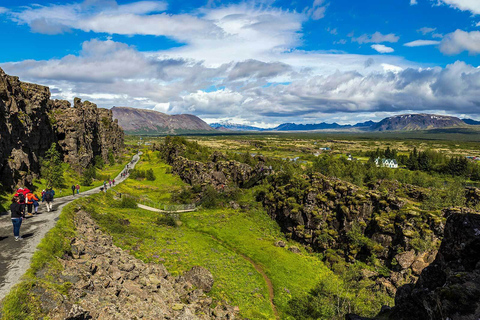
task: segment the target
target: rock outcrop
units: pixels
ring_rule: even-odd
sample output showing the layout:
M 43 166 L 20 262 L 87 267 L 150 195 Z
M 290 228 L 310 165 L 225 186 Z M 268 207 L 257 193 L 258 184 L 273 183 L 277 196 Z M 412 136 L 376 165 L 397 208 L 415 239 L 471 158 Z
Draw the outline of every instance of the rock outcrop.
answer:
M 20 185 L 29 185 L 40 172 L 40 159 L 50 147 L 53 142 L 57 143 L 64 156 L 64 160 L 72 164 L 74 168 L 79 170 L 92 163 L 95 156 L 100 155 L 106 162 L 109 150 L 117 155 L 123 148 L 123 132 L 116 122 L 112 120 L 112 113 L 108 110 L 97 108 L 95 104 L 87 102 L 81 103 L 79 99 L 75 99 L 74 107 L 70 108 L 70 103 L 62 100 L 51 100 L 49 88 L 40 85 L 22 82 L 17 77 L 6 75 L 0 68 L 0 183 L 8 189 Z
M 377 267 L 382 266 L 387 268 L 382 273 L 370 272 L 366 277 L 376 279 L 379 286 L 385 288 L 390 294 L 394 294 L 397 288 L 414 280 L 428 264 L 433 261 L 443 235 L 444 219 L 440 212 L 430 212 L 421 210 L 410 203 L 408 199 L 395 196 L 390 193 L 373 190 L 365 190 L 349 183 L 315 173 L 308 176 L 286 177 L 281 173 L 270 177 L 270 188 L 259 195 L 269 215 L 276 220 L 286 235 L 306 245 L 315 251 L 323 253 L 326 261 L 333 265 L 340 260 L 348 262 L 362 261 Z
M 163 265 L 145 263 L 133 257 L 113 244 L 110 236 L 102 232 L 86 212 L 79 211 L 75 218 L 77 233 L 71 245 L 72 253 L 63 257 L 60 261 L 64 269 L 58 277 L 59 285 L 70 283 L 68 295 L 54 296 L 37 288 L 38 299 L 46 302 L 42 304 L 43 312 L 51 319 L 93 319 L 110 320 L 133 319 L 235 319 L 235 308 L 213 300 L 204 294 L 212 288 L 213 278 L 209 271 L 201 267 L 195 267 L 184 275 L 177 278 L 172 277 Z
M 399 288 L 395 297 L 395 308 L 384 308 L 375 319 L 396 320 L 476 320 L 480 318 L 480 214 L 470 209 L 462 208 L 452 208 L 444 210 L 444 214 L 448 217 L 444 232 L 444 237 L 435 260 L 423 270 L 416 284 L 408 284 Z M 345 319 L 364 319 L 349 314 Z
M 106 162 L 108 158 L 108 153 L 119 154 L 123 149 L 124 134 L 117 121 L 112 119 L 112 110 L 99 108 L 94 104 L 88 101 L 82 102 L 79 98 L 75 98 L 73 109 L 67 101 L 57 100 L 53 101 L 54 108 L 51 114 L 51 121 L 57 137 L 59 145 L 63 152 L 65 162 L 69 163 L 76 169 L 85 168 L 93 162 L 95 156 L 100 155 Z
M 208 184 L 213 186 L 217 189 L 223 188 L 231 184 L 241 187 L 250 186 L 257 182 L 264 177 L 268 170 L 264 167 L 264 163 L 260 162 L 253 168 L 246 164 L 236 161 L 225 161 L 217 160 L 204 163 L 197 161 L 189 160 L 181 156 L 177 156 L 172 162 L 172 172 L 178 175 L 185 182 L 191 185 L 204 185 Z

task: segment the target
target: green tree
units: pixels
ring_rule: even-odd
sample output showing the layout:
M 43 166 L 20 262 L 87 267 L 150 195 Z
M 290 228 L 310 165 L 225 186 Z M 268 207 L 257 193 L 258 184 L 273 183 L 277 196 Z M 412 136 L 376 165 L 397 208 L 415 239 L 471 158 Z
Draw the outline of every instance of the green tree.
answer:
M 108 155 L 108 160 L 110 165 L 114 165 L 115 163 L 115 158 L 112 150 L 109 150 Z
M 105 164 L 104 160 L 103 159 L 100 155 L 96 155 L 94 159 L 95 167 L 99 169 L 103 169 L 103 168 Z
M 147 169 L 145 175 L 147 180 L 152 181 L 154 181 L 156 178 L 154 174 L 153 169 Z
M 64 183 L 63 170 L 61 157 L 60 153 L 57 149 L 57 144 L 53 142 L 49 150 L 45 153 L 45 157 L 41 161 L 41 172 L 42 176 L 46 181 L 47 187 L 59 188 L 63 187 Z

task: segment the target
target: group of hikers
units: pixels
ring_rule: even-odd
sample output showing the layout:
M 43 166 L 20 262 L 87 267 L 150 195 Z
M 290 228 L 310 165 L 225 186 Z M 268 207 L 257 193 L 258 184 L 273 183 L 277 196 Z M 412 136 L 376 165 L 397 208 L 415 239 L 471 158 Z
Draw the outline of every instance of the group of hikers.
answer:
M 15 241 L 21 240 L 20 233 L 20 228 L 23 220 L 28 216 L 33 216 L 38 213 L 39 201 L 40 201 L 39 197 L 27 188 L 19 188 L 12 198 L 10 207 L 11 213 L 11 218 L 13 226 Z M 42 191 L 41 196 L 42 202 L 46 203 L 47 212 L 50 212 L 52 209 L 52 203 L 55 195 L 55 191 L 51 188 L 46 188 L 48 189 Z
M 20 229 L 23 219 L 33 216 L 38 213 L 39 203 L 40 199 L 37 195 L 27 188 L 19 188 L 12 198 L 10 207 L 11 213 L 11 218 L 13 225 L 15 241 L 21 240 Z M 50 187 L 42 191 L 41 196 L 41 201 L 46 203 L 47 212 L 52 211 L 52 203 L 56 192 Z M 108 184 L 110 188 L 115 185 L 115 179 L 111 179 L 103 181 L 103 187 L 100 188 L 101 191 L 106 192 Z M 80 193 L 80 184 L 71 185 L 72 194 L 73 196 Z M 128 163 L 123 171 L 122 170 L 121 177 L 123 178 L 127 176 L 129 172 L 129 167 Z

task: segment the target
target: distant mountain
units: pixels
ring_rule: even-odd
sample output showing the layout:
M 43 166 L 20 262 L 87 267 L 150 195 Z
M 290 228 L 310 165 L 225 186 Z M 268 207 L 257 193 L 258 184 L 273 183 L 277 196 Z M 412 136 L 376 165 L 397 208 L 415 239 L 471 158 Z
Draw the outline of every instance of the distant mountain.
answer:
M 440 115 L 426 114 L 406 114 L 404 115 L 399 115 L 386 118 L 370 127 L 370 131 L 406 131 L 421 130 L 454 127 L 461 127 L 467 124 L 457 117 Z
M 352 126 L 352 127 L 357 128 L 367 128 L 371 127 L 376 124 L 378 123 L 370 120 L 362 123 L 358 123 Z
M 219 130 L 221 129 L 225 130 L 225 129 L 233 131 L 264 131 L 267 129 L 251 126 L 243 125 L 239 124 L 225 123 L 213 123 L 209 125 L 215 129 Z
M 471 119 L 461 119 L 451 116 L 428 114 L 407 114 L 389 117 L 384 119 L 379 122 L 369 121 L 353 124 L 355 125 L 343 125 L 336 123 L 325 123 L 307 124 L 285 123 L 281 124 L 275 128 L 267 129 L 251 126 L 228 123 L 213 123 L 210 126 L 218 130 L 247 131 L 316 131 L 324 130 L 347 131 L 404 131 L 421 130 L 446 128 L 465 127 L 467 124 L 472 125 L 480 125 L 480 121 L 476 121 Z
M 480 125 L 480 121 L 478 121 L 471 119 L 462 119 L 462 122 L 463 120 L 466 124 L 471 125 Z
M 167 115 L 167 114 L 152 110 L 141 109 L 126 107 L 113 107 L 112 110 L 114 119 L 118 119 L 118 123 L 127 134 L 170 134 L 196 132 L 209 131 L 214 131 L 214 129 L 205 122 L 196 116 L 187 114 L 177 115 Z
M 347 126 L 336 124 L 338 123 L 327 124 L 329 123 L 321 122 L 323 123 L 313 124 L 305 124 L 285 123 L 280 125 L 275 128 L 271 130 L 278 131 L 305 131 L 320 130 L 333 129 L 346 128 L 346 127 L 350 128 L 353 126 L 349 125 L 345 125 Z

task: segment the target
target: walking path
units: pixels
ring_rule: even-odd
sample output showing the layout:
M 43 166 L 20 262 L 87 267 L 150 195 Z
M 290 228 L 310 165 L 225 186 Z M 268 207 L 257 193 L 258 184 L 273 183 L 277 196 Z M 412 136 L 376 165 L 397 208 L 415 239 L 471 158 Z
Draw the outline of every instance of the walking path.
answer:
M 24 219 L 21 227 L 20 234 L 24 239 L 17 242 L 14 239 L 10 215 L 0 217 L 0 301 L 4 298 L 15 284 L 17 284 L 30 266 L 30 261 L 38 245 L 48 231 L 54 227 L 63 208 L 68 204 L 76 199 L 94 194 L 100 192 L 102 186 L 74 195 L 56 198 L 53 203 L 53 211 L 47 213 L 44 203 L 39 206 L 39 212 L 36 216 Z M 129 168 L 132 170 L 140 159 L 139 155 L 134 155 Z M 122 177 L 120 174 L 115 178 L 116 184 L 123 182 L 128 177 Z
M 190 209 L 181 210 L 169 211 L 159 209 L 155 208 L 140 204 L 137 204 L 138 207 L 145 210 L 162 213 L 180 213 L 196 211 L 196 208 Z
M 241 253 L 236 249 L 227 244 L 210 234 L 200 231 L 196 230 L 194 231 L 200 232 L 206 235 L 211 237 L 214 241 L 227 248 L 233 251 L 247 261 L 254 267 L 257 272 L 261 274 L 265 281 L 269 294 L 269 299 L 271 307 L 276 319 L 279 319 L 278 311 L 274 303 L 274 288 L 272 282 L 263 269 L 261 265 L 258 264 L 253 260 L 249 257 Z M 166 211 L 140 204 L 137 204 L 138 207 L 148 211 L 157 212 L 168 212 L 175 213 L 195 211 L 195 209 L 184 210 L 174 211 Z

